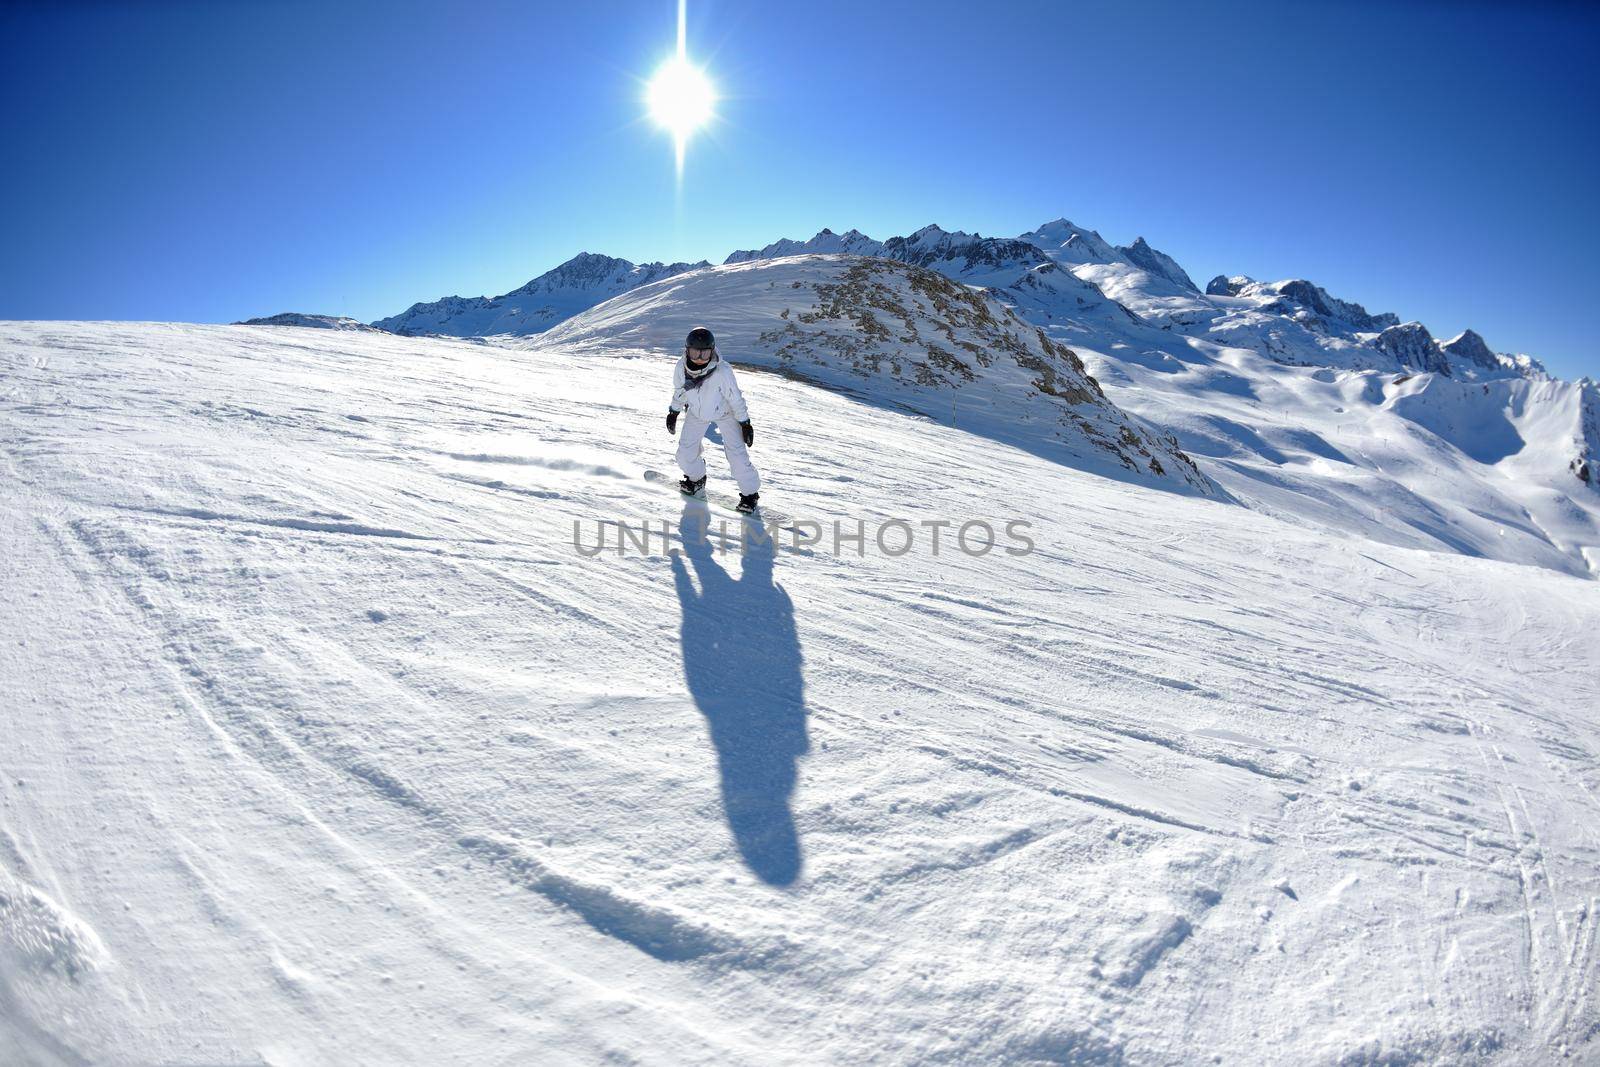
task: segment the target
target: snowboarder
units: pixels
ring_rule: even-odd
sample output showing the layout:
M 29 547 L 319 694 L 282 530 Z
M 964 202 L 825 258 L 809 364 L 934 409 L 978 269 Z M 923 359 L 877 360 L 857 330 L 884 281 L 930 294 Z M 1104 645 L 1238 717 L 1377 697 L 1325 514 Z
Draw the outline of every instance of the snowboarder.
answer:
M 665 422 L 670 433 L 675 432 L 680 413 L 685 417 L 676 459 L 684 475 L 678 486 L 685 495 L 699 494 L 706 482 L 706 465 L 701 451 L 707 425 L 717 424 L 726 456 L 740 492 L 739 511 L 749 513 L 759 505 L 759 476 L 747 453 L 754 440 L 753 426 L 731 366 L 721 360 L 711 330 L 698 326 L 687 334 L 684 354 L 674 368 L 674 391 Z

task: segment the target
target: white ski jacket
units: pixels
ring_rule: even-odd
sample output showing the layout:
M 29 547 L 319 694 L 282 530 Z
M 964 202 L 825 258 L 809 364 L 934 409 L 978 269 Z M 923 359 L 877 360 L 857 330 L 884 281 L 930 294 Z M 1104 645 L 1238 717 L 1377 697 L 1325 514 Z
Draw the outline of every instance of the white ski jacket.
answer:
M 733 368 L 719 357 L 717 364 L 699 384 L 690 386 L 686 374 L 686 358 L 680 356 L 674 371 L 674 391 L 670 409 L 684 412 L 701 421 L 711 423 L 731 417 L 739 422 L 747 421 L 749 417 L 746 404 L 735 378 Z

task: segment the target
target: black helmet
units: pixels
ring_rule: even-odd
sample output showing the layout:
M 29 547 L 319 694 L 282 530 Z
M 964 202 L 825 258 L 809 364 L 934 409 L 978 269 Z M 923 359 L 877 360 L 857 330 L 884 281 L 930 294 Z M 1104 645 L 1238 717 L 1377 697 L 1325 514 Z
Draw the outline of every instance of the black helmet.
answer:
M 715 346 L 715 340 L 713 334 L 707 327 L 697 326 L 690 331 L 685 342 L 687 348 L 695 350 L 712 350 Z

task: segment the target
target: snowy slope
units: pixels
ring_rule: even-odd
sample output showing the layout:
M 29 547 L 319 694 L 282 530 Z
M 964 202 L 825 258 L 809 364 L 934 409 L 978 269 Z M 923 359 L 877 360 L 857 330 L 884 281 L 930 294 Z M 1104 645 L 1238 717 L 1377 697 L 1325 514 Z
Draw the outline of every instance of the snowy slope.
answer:
M 1145 347 L 1086 338 L 1064 328 L 1057 334 L 1079 354 L 1116 403 L 1172 435 L 1210 477 L 1246 506 L 1314 527 L 1348 532 L 1396 544 L 1452 551 L 1584 574 L 1600 573 L 1600 493 L 1577 475 L 1600 436 L 1582 414 L 1596 405 L 1594 384 L 1514 379 L 1475 383 L 1432 374 L 1410 375 L 1281 365 L 1250 351 L 1192 341 Z
M 628 290 L 708 264 L 658 263 L 638 264 L 608 256 L 582 253 L 511 292 L 495 298 L 449 296 L 433 302 L 415 304 L 404 312 L 372 323 L 378 328 L 405 335 L 441 335 L 463 337 L 503 334 L 525 335 L 541 332 L 558 322 Z
M 1153 433 L 1110 403 L 1074 353 L 1015 316 L 993 298 L 928 269 L 882 258 L 809 255 L 732 264 L 692 272 L 636 290 L 568 321 L 530 344 L 610 350 L 625 354 L 679 350 L 688 331 L 701 322 L 715 322 L 719 350 L 737 365 L 766 366 L 872 402 L 914 412 L 1094 470 L 1215 497 L 1219 492 L 1172 440 Z
M 0 680 L 0 1061 L 126 1063 L 1496 1063 L 1591 1062 L 1599 1056 L 1599 585 L 1553 571 L 1332 535 L 1235 506 L 1104 478 L 945 424 L 747 368 L 742 378 L 763 435 L 755 448 L 775 503 L 822 521 L 1029 519 L 1039 549 L 1030 555 L 796 553 L 576 555 L 571 538 L 601 517 L 678 523 L 680 502 L 639 478 L 673 446 L 660 424 L 670 359 L 286 328 L 0 323 Z

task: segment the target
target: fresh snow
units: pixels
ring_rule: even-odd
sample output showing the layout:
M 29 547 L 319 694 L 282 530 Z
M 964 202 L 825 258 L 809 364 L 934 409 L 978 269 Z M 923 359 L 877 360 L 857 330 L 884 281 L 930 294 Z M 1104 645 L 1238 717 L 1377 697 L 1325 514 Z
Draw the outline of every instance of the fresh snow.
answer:
M 632 317 L 595 309 L 581 338 L 496 347 L 336 330 L 143 324 L 0 323 L 0 693 L 0 1063 L 1539 1063 L 1598 1058 L 1600 586 L 1560 562 L 1530 567 L 1391 536 L 1386 520 L 1336 533 L 1300 511 L 1258 456 L 1372 486 L 1377 465 L 1438 463 L 1428 487 L 1459 506 L 1503 474 L 1427 429 L 1400 443 L 1406 403 L 1466 419 L 1503 418 L 1527 442 L 1570 431 L 1520 422 L 1545 396 L 1468 402 L 1478 384 L 1296 366 L 1189 337 L 1192 359 L 1070 322 L 1112 402 L 1241 451 L 1201 459 L 1230 492 L 1255 480 L 1266 504 L 1250 507 L 1097 472 L 894 403 L 894 377 L 859 379 L 860 398 L 734 360 L 760 432 L 755 451 L 775 505 L 818 521 L 1025 519 L 1038 546 L 1032 555 L 835 552 L 576 554 L 572 530 L 607 518 L 678 523 L 681 502 L 640 476 L 670 461 L 664 412 L 672 356 L 627 339 Z M 1288 400 L 1323 410 L 1319 443 L 1262 429 Z

